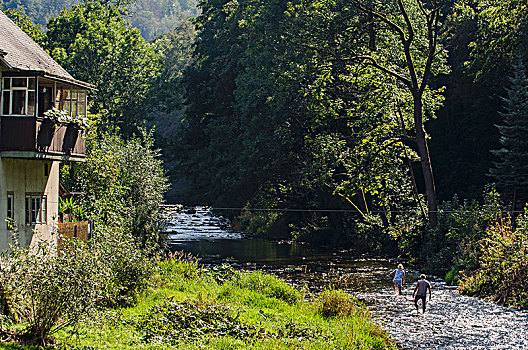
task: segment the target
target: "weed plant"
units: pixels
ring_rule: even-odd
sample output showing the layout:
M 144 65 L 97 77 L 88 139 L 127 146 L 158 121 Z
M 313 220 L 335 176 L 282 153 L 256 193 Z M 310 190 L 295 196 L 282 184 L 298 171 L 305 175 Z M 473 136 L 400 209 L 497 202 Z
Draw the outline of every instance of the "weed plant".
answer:
M 526 213 L 517 218 L 515 227 L 509 219 L 503 219 L 488 228 L 486 237 L 480 241 L 480 249 L 482 253 L 479 259 L 479 269 L 462 279 L 459 288 L 462 293 L 490 299 L 500 304 L 520 308 L 528 308 L 528 218 Z
M 234 271 L 228 264 L 214 268 L 205 268 L 195 260 L 180 256 L 176 259 L 161 262 L 157 271 L 151 279 L 149 288 L 133 307 L 101 310 L 99 316 L 86 321 L 73 338 L 64 330 L 58 337 L 61 346 L 67 349 L 99 348 L 110 349 L 327 349 L 396 349 L 387 334 L 371 320 L 369 313 L 344 292 L 333 291 L 324 299 L 336 298 L 340 300 L 336 306 L 339 311 L 328 317 L 321 312 L 320 301 L 307 301 L 302 293 L 276 277 L 259 272 Z

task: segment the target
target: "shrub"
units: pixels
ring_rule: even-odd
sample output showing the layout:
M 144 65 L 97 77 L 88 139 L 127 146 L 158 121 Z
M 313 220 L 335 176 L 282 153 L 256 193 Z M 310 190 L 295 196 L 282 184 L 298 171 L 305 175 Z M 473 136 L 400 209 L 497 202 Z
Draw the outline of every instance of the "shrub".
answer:
M 68 326 L 75 325 L 80 318 L 88 314 L 93 308 L 103 284 L 99 274 L 99 260 L 83 242 L 75 241 L 65 241 L 61 251 L 58 255 L 55 244 L 41 241 L 31 248 L 23 248 L 19 246 L 14 246 L 0 258 L 0 283 L 7 308 L 7 314 L 13 319 L 24 324 L 22 331 L 18 335 L 19 340 L 38 345 L 44 345 L 50 341 L 50 335 Z
M 424 244 L 419 254 L 421 262 L 424 266 L 424 271 L 446 274 L 452 269 L 451 276 L 459 271 L 470 271 L 478 268 L 478 259 L 480 255 L 480 247 L 478 243 L 485 235 L 486 229 L 489 225 L 496 221 L 501 212 L 499 195 L 494 189 L 490 189 L 485 192 L 482 204 L 476 201 L 460 201 L 456 195 L 449 201 L 444 202 L 439 206 L 438 221 L 438 226 L 434 229 L 427 231 L 423 240 Z
M 510 220 L 501 220 L 488 228 L 487 235 L 480 243 L 482 254 L 479 259 L 479 270 L 462 279 L 459 288 L 461 293 L 490 298 L 499 303 L 513 307 L 528 308 L 528 218 L 526 213 L 519 216 L 516 221 L 516 229 L 512 225 Z
M 154 149 L 152 134 L 144 132 L 141 137 L 133 137 L 126 140 L 117 134 L 106 133 L 97 137 L 92 135 L 88 138 L 86 162 L 76 166 L 63 166 L 61 176 L 74 189 L 84 194 L 80 198 L 80 203 L 86 209 L 86 213 L 94 222 L 95 227 L 122 227 L 124 231 L 130 232 L 142 247 L 162 249 L 164 245 L 164 237 L 160 234 L 164 221 L 161 215 L 160 206 L 163 202 L 163 194 L 169 188 L 165 177 L 159 151 Z
M 118 227 L 111 228 L 105 227 L 99 227 L 95 232 L 90 244 L 94 252 L 100 260 L 99 273 L 104 282 L 103 289 L 103 300 L 106 304 L 113 305 L 126 305 L 134 302 L 139 292 L 145 289 L 151 276 L 155 270 L 156 263 L 156 259 L 150 257 L 149 251 L 142 249 L 133 236 L 122 229 Z
M 190 254 L 177 251 L 178 252 L 168 253 L 165 260 L 161 261 L 158 266 L 157 273 L 151 280 L 156 287 L 162 287 L 169 286 L 173 288 L 179 286 L 181 287 L 184 280 L 196 279 L 203 273 L 203 268 L 198 263 L 198 259 Z
M 227 335 L 239 338 L 249 338 L 254 337 L 257 331 L 256 327 L 251 326 L 247 326 L 240 322 L 238 318 L 239 312 L 226 305 L 210 303 L 203 300 L 177 302 L 167 299 L 164 304 L 155 306 L 147 311 L 144 315 L 140 316 L 134 327 L 143 334 L 143 340 L 148 343 L 166 343 L 173 344 L 179 341 L 194 338 L 202 338 L 206 336 L 218 337 Z
M 285 301 L 290 304 L 294 304 L 302 299 L 302 296 L 300 292 L 283 281 L 273 276 L 258 271 L 256 272 L 237 272 L 234 274 L 230 283 L 236 287 L 257 291 L 263 295 Z
M 346 317 L 350 316 L 362 310 L 357 306 L 355 301 L 350 297 L 350 295 L 340 290 L 326 290 L 319 296 L 316 302 L 316 310 L 318 314 L 326 318 L 333 317 Z

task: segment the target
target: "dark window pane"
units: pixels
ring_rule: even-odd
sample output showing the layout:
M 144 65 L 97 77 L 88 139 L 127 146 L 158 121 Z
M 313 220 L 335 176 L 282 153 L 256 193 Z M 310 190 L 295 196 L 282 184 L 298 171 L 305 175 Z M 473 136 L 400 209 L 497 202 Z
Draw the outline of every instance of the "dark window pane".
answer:
M 29 84 L 28 88 L 32 90 L 35 90 L 36 86 L 36 79 L 34 78 L 29 78 L 28 80 Z
M 15 218 L 14 217 L 14 197 L 12 194 L 8 194 L 7 209 L 7 217 L 11 219 Z
M 26 197 L 25 205 L 26 219 L 26 224 L 31 224 L 31 202 L 30 197 Z
M 77 111 L 77 115 L 80 115 L 85 116 L 85 106 L 84 101 L 80 101 L 78 102 Z
M 4 91 L 3 94 L 3 101 L 2 114 L 7 115 L 9 114 L 10 98 L 10 91 Z
M 77 91 L 73 90 L 71 93 L 71 115 L 74 116 L 78 115 L 77 108 L 77 99 L 78 95 Z
M 11 83 L 10 85 L 11 79 L 9 78 L 4 78 L 4 89 L 10 89 Z
M 26 109 L 25 110 L 26 96 L 26 91 L 24 90 L 13 90 L 12 93 L 13 100 L 12 103 L 12 113 L 10 114 L 17 115 L 25 115 Z
M 78 98 L 78 115 L 86 115 L 86 91 L 82 90 L 84 91 L 79 91 Z
M 27 78 L 12 78 L 12 86 L 15 87 L 27 87 Z
M 35 113 L 35 91 L 28 91 L 28 102 L 27 115 L 34 115 Z

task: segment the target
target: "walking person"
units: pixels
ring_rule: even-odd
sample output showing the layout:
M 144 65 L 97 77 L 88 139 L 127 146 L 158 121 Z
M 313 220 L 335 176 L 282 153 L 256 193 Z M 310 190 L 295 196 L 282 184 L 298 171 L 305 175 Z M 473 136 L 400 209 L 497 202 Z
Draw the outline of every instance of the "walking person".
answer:
M 425 274 L 421 274 L 420 279 L 417 283 L 414 289 L 413 294 L 414 302 L 417 312 L 419 312 L 419 308 L 417 303 L 420 298 L 422 301 L 422 305 L 423 313 L 425 313 L 426 307 L 426 299 L 427 291 L 429 291 L 429 302 L 431 299 L 431 287 L 429 281 L 426 280 L 426 276 Z
M 405 272 L 402 264 L 399 264 L 397 268 L 386 276 L 387 278 L 391 276 L 392 275 L 394 275 L 393 282 L 393 289 L 395 293 L 396 291 L 396 285 L 398 288 L 398 294 L 401 295 L 401 288 L 404 283 L 405 285 Z

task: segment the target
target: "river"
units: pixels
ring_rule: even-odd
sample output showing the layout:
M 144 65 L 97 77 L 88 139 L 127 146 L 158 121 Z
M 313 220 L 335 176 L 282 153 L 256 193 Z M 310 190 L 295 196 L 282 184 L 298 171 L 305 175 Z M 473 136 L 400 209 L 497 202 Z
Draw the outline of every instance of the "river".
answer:
M 346 250 L 338 251 L 315 249 L 309 245 L 290 242 L 274 242 L 261 239 L 252 239 L 229 229 L 227 221 L 211 215 L 207 208 L 199 207 L 185 210 L 173 207 L 166 214 L 168 219 L 167 240 L 172 250 L 182 250 L 200 257 L 202 262 L 208 264 L 217 264 L 227 261 L 246 269 L 261 269 L 279 276 L 294 285 L 307 287 L 314 292 L 331 285 L 343 289 L 365 303 L 375 318 L 404 349 L 528 349 L 528 312 L 503 307 L 474 298 L 459 295 L 456 290 L 448 286 L 440 279 L 433 276 L 428 277 L 432 285 L 432 299 L 425 314 L 415 312 L 411 294 L 420 272 L 407 268 L 407 284 L 403 286 L 401 297 L 393 292 L 391 280 L 385 277 L 395 267 L 395 263 L 387 260 L 363 257 Z

